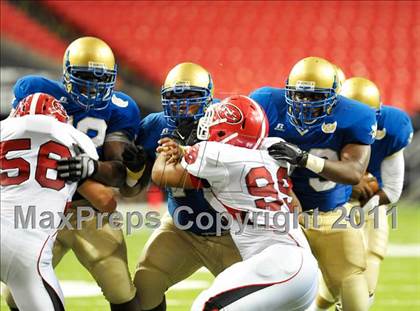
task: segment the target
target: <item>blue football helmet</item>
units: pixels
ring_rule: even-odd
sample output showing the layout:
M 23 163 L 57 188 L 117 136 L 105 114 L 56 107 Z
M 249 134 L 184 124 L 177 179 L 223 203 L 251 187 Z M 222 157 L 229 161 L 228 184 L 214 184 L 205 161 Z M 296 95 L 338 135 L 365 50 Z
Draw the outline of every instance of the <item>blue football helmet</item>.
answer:
M 161 101 L 164 113 L 169 129 L 172 130 L 178 125 L 181 120 L 190 119 L 198 119 L 203 116 L 206 108 L 213 101 L 213 83 L 209 72 L 199 65 L 187 62 L 179 64 L 169 71 L 161 90 Z
M 63 82 L 66 88 L 67 92 L 71 94 L 77 104 L 87 110 L 91 109 L 100 110 L 106 108 L 111 98 L 117 75 L 117 68 L 112 50 L 104 41 L 94 37 L 82 37 L 72 42 L 66 50 L 63 61 Z
M 295 64 L 290 73 L 286 85 L 286 102 L 288 106 L 287 113 L 290 121 L 299 131 L 304 131 L 321 125 L 325 117 L 331 113 L 337 101 L 337 93 L 338 81 L 337 72 L 334 66 L 326 60 L 318 57 L 307 57 Z

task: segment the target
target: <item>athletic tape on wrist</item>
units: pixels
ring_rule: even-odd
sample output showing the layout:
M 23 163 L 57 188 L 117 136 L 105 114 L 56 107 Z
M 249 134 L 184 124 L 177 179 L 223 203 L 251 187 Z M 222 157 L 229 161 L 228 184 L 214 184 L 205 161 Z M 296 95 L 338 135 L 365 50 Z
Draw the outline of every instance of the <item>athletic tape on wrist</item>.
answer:
M 324 167 L 325 163 L 325 159 L 309 154 L 308 155 L 308 160 L 307 158 L 306 168 L 312 171 L 317 174 L 321 173 Z
M 132 187 L 136 185 L 138 181 L 142 176 L 145 168 L 144 168 L 138 172 L 134 172 L 126 168 L 127 175 L 126 178 L 126 184 L 130 187 Z

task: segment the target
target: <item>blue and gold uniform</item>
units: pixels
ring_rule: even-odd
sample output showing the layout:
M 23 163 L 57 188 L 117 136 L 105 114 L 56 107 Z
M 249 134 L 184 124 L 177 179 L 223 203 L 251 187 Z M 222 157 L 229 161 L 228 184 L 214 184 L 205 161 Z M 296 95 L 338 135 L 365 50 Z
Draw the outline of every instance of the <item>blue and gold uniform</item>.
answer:
M 371 155 L 369 165 L 367 171 L 376 177 L 381 189 L 383 185 L 380 166 L 384 159 L 394 154 L 408 146 L 411 141 L 413 134 L 413 129 L 411 121 L 408 115 L 403 111 L 394 107 L 383 105 L 380 109 L 377 120 L 378 127 L 375 141 L 371 147 Z
M 301 131 L 289 122 L 287 112 L 288 107 L 285 101 L 285 90 L 280 88 L 264 87 L 251 93 L 250 97 L 259 103 L 265 111 L 269 120 L 270 128 L 269 136 L 280 137 L 287 141 L 312 154 L 331 160 L 338 160 L 340 152 L 346 144 L 371 144 L 374 140 L 376 125 L 375 116 L 369 108 L 355 101 L 339 96 L 333 114 L 326 116 L 322 124 L 318 127 Z M 351 185 L 339 184 L 326 180 L 305 168 L 296 168 L 292 175 L 294 190 L 302 205 L 303 210 L 319 209 L 320 211 L 327 212 L 333 210 L 349 201 L 351 190 Z
M 363 103 L 376 111 L 378 127 L 374 142 L 371 147 L 371 153 L 370 160 L 367 171 L 375 177 L 378 182 L 380 188 L 384 193 L 390 203 L 394 204 L 398 201 L 402 191 L 404 176 L 404 165 L 403 150 L 411 141 L 413 133 L 413 128 L 409 116 L 401 110 L 393 107 L 382 105 L 379 89 L 373 82 L 365 78 L 359 77 L 353 77 L 344 82 L 341 94 L 349 98 L 355 99 Z M 366 221 L 364 227 L 364 235 L 367 251 L 367 268 L 365 272 L 369 287 L 372 303 L 379 276 L 380 265 L 386 254 L 389 234 L 387 215 L 388 204 L 384 204 L 377 207 L 377 212 L 366 215 Z M 372 198 L 369 198 L 367 205 L 378 196 L 375 193 Z
M 339 162 L 342 149 L 350 144 L 369 145 L 373 143 L 376 131 L 376 121 L 374 111 L 358 102 L 336 95 L 340 85 L 337 70 L 334 65 L 321 58 L 315 57 L 307 57 L 295 64 L 289 75 L 285 89 L 269 87 L 263 87 L 251 93 L 250 97 L 256 101 L 264 108 L 270 123 L 270 136 L 280 137 L 317 157 Z M 362 232 L 349 225 L 344 229 L 334 229 L 333 225 L 343 213 L 342 206 L 346 210 L 350 208 L 349 200 L 351 192 L 351 186 L 336 183 L 326 179 L 305 168 L 298 167 L 292 174 L 293 188 L 305 211 L 320 210 L 317 218 L 318 228 L 312 222 L 304 230 L 312 251 L 316 258 L 325 281 L 335 300 L 342 298 L 344 310 L 367 310 L 368 300 L 368 287 L 363 272 L 366 268 L 366 254 Z
M 217 237 L 216 214 L 204 197 L 202 190 L 187 190 L 176 188 L 166 188 L 168 199 L 168 213 L 161 218 L 161 226 L 152 234 L 143 250 L 135 275 L 134 282 L 139 292 L 141 305 L 143 310 L 156 309 L 163 310 L 165 303 L 165 292 L 173 285 L 187 278 L 201 267 L 205 267 L 215 276 L 231 265 L 241 260 L 240 254 L 227 230 Z M 179 121 L 186 118 L 192 118 L 196 119 L 203 114 L 205 107 L 213 101 L 212 95 L 213 85 L 209 73 L 199 65 L 191 63 L 181 63 L 174 67 L 168 74 L 162 89 L 162 96 L 163 112 L 150 114 L 141 121 L 137 143 L 142 145 L 152 160 L 156 158 L 155 151 L 158 146 L 158 141 L 161 137 L 170 136 Z M 201 213 L 206 213 L 215 221 L 209 228 L 203 229 L 198 226 L 197 217 Z M 202 225 L 206 228 L 209 217 L 202 217 Z M 190 212 L 180 210 L 186 207 L 191 207 Z
M 101 109 L 89 108 L 87 110 L 76 101 L 72 95 L 67 92 L 62 82 L 51 80 L 41 76 L 34 76 L 30 75 L 22 78 L 17 81 L 13 89 L 15 98 L 12 105 L 14 109 L 20 101 L 27 96 L 36 92 L 40 92 L 49 94 L 60 100 L 70 118 L 71 123 L 74 127 L 88 135 L 93 141 L 98 150 L 101 159 L 102 157 L 102 148 L 107 135 L 117 132 L 122 132 L 129 141 L 133 141 L 137 134 L 139 128 L 140 112 L 138 107 L 134 100 L 123 92 L 113 91 L 106 103 Z

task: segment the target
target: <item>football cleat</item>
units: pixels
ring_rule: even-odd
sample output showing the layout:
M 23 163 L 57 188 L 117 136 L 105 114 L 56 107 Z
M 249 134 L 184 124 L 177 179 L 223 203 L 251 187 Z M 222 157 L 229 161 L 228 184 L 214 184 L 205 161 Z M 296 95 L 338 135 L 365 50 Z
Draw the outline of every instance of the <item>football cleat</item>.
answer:
M 199 65 L 188 62 L 177 64 L 170 72 L 169 71 L 161 90 L 161 100 L 165 116 L 171 131 L 175 128 L 181 120 L 188 118 L 199 119 L 204 113 L 206 107 L 212 102 L 213 94 L 213 84 L 211 76 L 208 71 Z
M 117 68 L 112 50 L 105 42 L 100 39 L 93 37 L 82 37 L 72 42 L 65 51 L 63 62 L 63 82 L 67 92 L 74 98 L 75 102 L 87 110 L 92 109 L 100 110 L 106 108 L 111 98 L 113 89 L 115 85 L 117 72 Z
M 288 77 L 286 84 L 286 101 L 288 106 L 287 113 L 290 122 L 301 131 L 319 126 L 321 125 L 324 118 L 331 113 L 336 103 L 337 97 L 336 91 L 338 84 L 337 70 L 334 65 L 322 58 L 316 57 L 308 57 L 301 60 L 294 65 Z
M 268 120 L 262 108 L 254 101 L 250 97 L 240 95 L 226 98 L 222 102 L 214 104 L 208 107 L 204 115 L 199 121 L 197 136 L 199 140 L 215 141 L 256 150 L 260 145 L 263 139 L 267 137 L 269 127 Z
M 65 110 L 59 101 L 52 96 L 48 94 L 42 93 L 34 93 L 21 100 L 17 106 L 15 111 L 12 113 L 11 117 L 21 117 L 27 115 L 32 115 L 39 114 L 44 115 L 51 116 L 61 122 L 66 123 L 68 120 L 68 116 Z

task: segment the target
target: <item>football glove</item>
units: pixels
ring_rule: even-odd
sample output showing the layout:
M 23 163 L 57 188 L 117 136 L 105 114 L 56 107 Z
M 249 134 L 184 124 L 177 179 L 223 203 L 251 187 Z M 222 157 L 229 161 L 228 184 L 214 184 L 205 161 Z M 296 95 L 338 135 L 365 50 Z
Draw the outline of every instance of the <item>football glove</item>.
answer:
M 198 120 L 194 120 L 193 118 L 186 118 L 179 123 L 177 127 L 174 131 L 172 135 L 172 137 L 175 141 L 181 145 L 186 146 L 190 146 L 194 145 L 199 142 L 198 138 L 197 137 L 197 132 Z
M 123 163 L 130 171 L 135 172 L 140 172 L 144 167 L 146 163 L 147 158 L 146 153 L 143 148 L 142 146 L 138 145 L 128 144 L 124 149 L 123 154 L 122 152 Z
M 282 141 L 271 145 L 268 149 L 269 155 L 273 158 L 278 161 L 286 161 L 292 165 L 296 165 L 300 167 L 305 167 L 308 159 L 308 152 L 302 150 L 297 146 L 293 144 L 286 142 Z
M 68 158 L 63 158 L 57 161 L 57 173 L 59 178 L 69 182 L 78 182 L 87 178 L 91 176 L 96 173 L 98 166 L 98 161 L 91 158 L 88 154 L 84 153 L 82 149 L 78 145 L 74 145 L 75 156 Z

